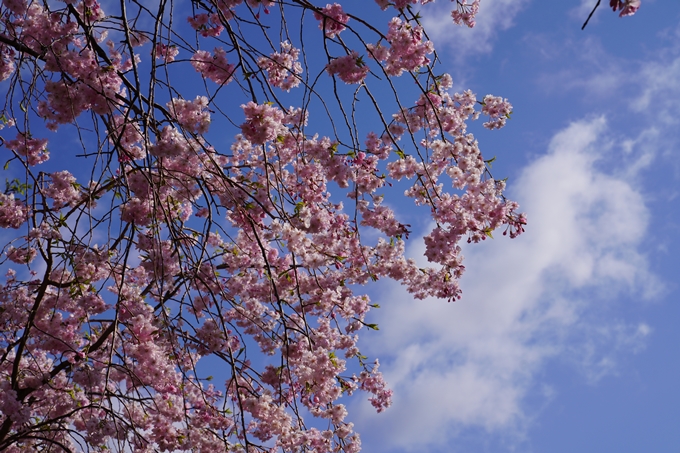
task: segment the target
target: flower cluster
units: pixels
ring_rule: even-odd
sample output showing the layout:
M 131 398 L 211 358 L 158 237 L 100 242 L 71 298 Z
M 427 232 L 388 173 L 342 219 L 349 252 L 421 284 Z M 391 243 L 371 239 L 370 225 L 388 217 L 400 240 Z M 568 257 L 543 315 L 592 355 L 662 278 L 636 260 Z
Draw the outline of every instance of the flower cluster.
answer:
M 503 127 L 512 112 L 512 105 L 507 100 L 500 97 L 496 97 L 491 95 L 484 96 L 482 103 L 483 107 L 482 108 L 481 113 L 489 116 L 489 121 L 485 122 L 483 125 L 489 129 L 497 129 Z
M 468 0 L 455 0 L 457 3 L 457 7 L 451 13 L 452 18 L 454 23 L 458 25 L 465 25 L 472 29 L 476 25 L 475 17 L 479 10 L 479 6 L 480 0 L 472 0 L 472 3 L 468 3 Z
M 143 159 L 146 155 L 145 147 L 142 145 L 144 139 L 137 123 L 122 115 L 113 115 L 110 128 L 113 132 L 109 138 L 110 142 L 114 144 L 118 149 L 121 156 L 121 161 L 133 160 L 138 159 Z
M 0 44 L 0 81 L 3 81 L 9 78 L 15 69 L 15 65 L 13 59 L 15 54 L 14 50 L 4 44 Z
M 258 66 L 268 72 L 268 79 L 269 83 L 286 91 L 298 86 L 300 83 L 300 75 L 302 72 L 302 65 L 298 62 L 299 50 L 286 41 L 281 43 L 281 52 L 274 52 L 268 57 L 260 57 L 258 60 Z
M 421 67 L 430 63 L 430 59 L 426 56 L 434 52 L 433 42 L 424 40 L 423 29 L 420 25 L 413 26 L 395 17 L 389 23 L 387 37 L 390 47 L 386 47 L 381 44 L 367 46 L 371 57 L 380 61 L 385 62 L 384 68 L 386 73 L 391 76 L 400 76 L 403 71 L 415 71 Z
M 63 171 L 55 172 L 50 174 L 51 181 L 43 191 L 46 197 L 53 199 L 54 205 L 54 209 L 58 209 L 66 205 L 74 206 L 81 198 L 81 194 L 79 190 L 80 185 L 76 183 L 75 178 L 69 171 L 65 170 Z
M 464 270 L 460 242 L 480 242 L 499 229 L 513 237 L 523 232 L 526 221 L 515 203 L 503 197 L 504 183 L 492 178 L 474 137 L 466 129 L 469 121 L 488 114 L 487 128 L 502 127 L 512 106 L 502 97 L 486 96 L 480 103 L 472 92 L 450 93 L 451 76 L 435 74 L 429 58 L 433 48 L 420 25 L 405 10 L 433 0 L 376 0 L 383 10 L 393 5 L 398 12 L 384 30 L 369 17 L 357 17 L 352 42 L 365 45 L 354 51 L 343 37 L 350 17 L 337 2 L 322 8 L 300 1 L 293 15 L 289 3 L 270 0 L 215 0 L 193 3 L 189 25 L 178 26 L 163 13 L 132 2 L 105 13 L 97 0 L 54 2 L 4 0 L 1 7 L 0 79 L 9 79 L 2 124 L 17 125 L 24 131 L 2 142 L 11 158 L 8 173 L 15 179 L 0 196 L 0 228 L 6 228 L 1 264 L 7 279 L 0 286 L 0 442 L 1 451 L 89 450 L 207 452 L 244 451 L 259 453 L 276 451 L 358 453 L 362 444 L 349 419 L 346 397 L 363 391 L 378 413 L 390 407 L 392 395 L 377 364 L 360 354 L 359 335 L 378 326 L 369 317 L 376 306 L 360 288 L 385 277 L 399 282 L 416 298 L 460 298 L 458 280 Z M 411 227 L 393 206 L 404 199 L 422 207 L 436 227 L 425 234 L 426 267 L 405 255 Z M 373 98 L 382 77 L 368 79 L 369 67 L 360 54 L 369 54 L 390 78 L 409 73 L 406 89 L 400 80 L 387 81 L 399 94 L 398 109 L 385 116 L 380 110 L 386 90 Z M 472 24 L 477 2 L 457 1 L 461 22 Z M 48 163 L 47 141 L 28 134 L 46 127 L 61 134 L 49 143 L 53 159 Z M 320 26 L 324 39 L 312 43 L 302 26 Z M 219 379 L 209 377 L 210 363 L 219 363 Z M 302 54 L 319 48 L 325 45 L 323 58 Z M 324 73 L 357 87 L 338 87 Z M 300 97 L 273 89 L 301 89 Z M 150 40 L 152 50 L 133 54 Z M 179 81 L 210 79 L 196 86 Z M 297 105 L 284 109 L 286 99 L 296 99 Z M 327 97 L 329 85 L 338 91 Z
M 224 49 L 215 47 L 213 55 L 206 51 L 198 51 L 192 56 L 191 61 L 192 65 L 197 72 L 201 73 L 203 77 L 221 85 L 227 84 L 231 81 L 235 69 L 234 65 L 228 63 Z
M 17 248 L 10 246 L 6 253 L 7 257 L 12 261 L 18 264 L 29 264 L 34 260 L 38 253 L 36 249 L 32 247 L 25 247 Z
M 178 54 L 179 54 L 179 50 L 177 46 L 169 46 L 162 43 L 157 43 L 155 47 L 155 51 L 156 59 L 161 59 L 168 63 L 173 62 Z
M 319 10 L 314 12 L 314 17 L 320 21 L 319 28 L 324 31 L 325 36 L 329 38 L 333 38 L 345 29 L 345 24 L 347 24 L 349 20 L 349 16 L 345 14 L 340 4 L 334 3 L 333 5 L 329 4 L 325 7 Z
M 224 29 L 224 28 L 220 22 L 220 18 L 218 14 L 212 14 L 210 15 L 203 13 L 191 16 L 187 19 L 192 28 L 200 33 L 201 36 L 206 37 L 216 37 L 220 35 Z
M 362 82 L 365 78 L 369 71 L 369 67 L 364 63 L 356 51 L 354 51 L 349 55 L 333 59 L 326 67 L 326 71 L 331 75 L 338 75 L 343 82 L 350 84 L 357 84 Z
M 639 8 L 642 0 L 610 0 L 610 7 L 615 11 L 620 11 L 619 16 L 620 17 L 630 16 L 635 14 Z
M 31 210 L 22 202 L 14 198 L 14 194 L 7 195 L 0 193 L 0 228 L 11 228 L 18 229 L 27 220 Z
M 193 133 L 203 134 L 207 131 L 210 124 L 210 114 L 207 109 L 208 105 L 208 98 L 204 96 L 198 96 L 192 101 L 178 99 L 174 99 L 166 104 L 167 108 L 177 122 L 186 130 Z
M 260 145 L 274 140 L 280 135 L 284 134 L 286 130 L 282 123 L 285 115 L 280 110 L 267 104 L 259 105 L 253 102 L 241 106 L 246 116 L 246 122 L 240 126 L 244 137 L 254 144 Z
M 5 146 L 20 156 L 26 158 L 26 163 L 31 166 L 43 163 L 49 159 L 49 153 L 46 147 L 47 143 L 47 139 L 36 139 L 27 137 L 26 134 L 18 133 L 15 139 L 5 143 Z

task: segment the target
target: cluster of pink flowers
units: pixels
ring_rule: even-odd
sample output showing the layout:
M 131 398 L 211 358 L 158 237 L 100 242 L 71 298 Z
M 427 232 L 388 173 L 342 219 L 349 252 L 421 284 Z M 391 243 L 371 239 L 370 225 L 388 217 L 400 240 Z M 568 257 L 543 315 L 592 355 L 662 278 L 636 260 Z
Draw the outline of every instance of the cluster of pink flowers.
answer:
M 149 226 L 153 221 L 153 213 L 155 212 L 152 200 L 147 198 L 145 199 L 134 197 L 122 206 L 121 207 L 121 220 L 125 222 L 134 223 L 140 226 Z
M 197 96 L 193 101 L 178 99 L 174 99 L 166 104 L 167 108 L 174 118 L 184 129 L 193 133 L 202 134 L 208 131 L 210 123 L 210 113 L 208 110 L 208 98 L 204 96 Z
M 191 151 L 191 144 L 177 128 L 168 125 L 163 128 L 159 134 L 157 142 L 149 148 L 149 152 L 153 155 L 159 157 L 173 157 L 180 156 Z
M 15 65 L 13 59 L 15 54 L 14 50 L 4 44 L 0 44 L 0 81 L 3 81 L 9 78 L 15 69 Z
M 53 72 L 58 72 L 62 71 L 69 75 L 75 82 L 64 79 L 55 82 L 49 81 L 44 85 L 48 95 L 46 101 L 41 101 L 38 106 L 38 113 L 48 121 L 47 126 L 55 131 L 58 125 L 72 122 L 84 111 L 91 110 L 100 115 L 110 114 L 118 103 L 117 98 L 122 92 L 122 79 L 117 71 L 129 69 L 130 60 L 124 61 L 120 58 L 111 58 L 111 65 L 101 66 L 94 51 L 86 48 L 81 50 L 64 50 L 64 54 L 57 61 L 52 53 L 46 60 L 46 69 Z
M 43 163 L 49 159 L 49 153 L 46 147 L 47 143 L 47 139 L 36 139 L 27 137 L 26 134 L 18 133 L 15 139 L 5 143 L 5 146 L 20 156 L 26 158 L 26 163 L 31 166 Z
M 179 54 L 179 50 L 177 46 L 169 46 L 165 44 L 161 43 L 157 43 L 155 47 L 155 54 L 157 59 L 161 59 L 168 63 L 173 62 L 178 54 Z
M 319 28 L 324 31 L 326 37 L 333 38 L 341 32 L 346 29 L 345 24 L 347 24 L 350 18 L 343 10 L 341 5 L 337 3 L 329 4 L 325 7 L 319 10 L 314 12 L 314 17 L 320 21 Z
M 254 144 L 260 145 L 276 139 L 280 135 L 285 134 L 286 129 L 282 122 L 284 115 L 279 109 L 267 104 L 259 105 L 253 102 L 241 106 L 245 114 L 246 122 L 240 126 L 244 137 Z
M 393 134 L 398 137 L 407 130 L 413 133 L 426 129 L 428 137 L 435 137 L 443 133 L 447 133 L 455 137 L 466 134 L 466 122 L 470 119 L 477 119 L 479 112 L 475 111 L 476 99 L 475 94 L 468 90 L 462 93 L 456 93 L 452 95 L 447 92 L 440 90 L 440 94 L 431 91 L 420 96 L 413 108 L 409 109 L 404 109 L 393 115 L 394 122 L 391 128 Z
M 489 116 L 489 121 L 485 122 L 483 125 L 489 129 L 497 129 L 503 127 L 512 112 L 512 106 L 507 100 L 500 97 L 496 97 L 491 95 L 488 95 L 483 98 L 481 113 Z
M 7 257 L 12 261 L 18 264 L 29 264 L 34 260 L 38 253 L 36 249 L 32 247 L 25 247 L 17 248 L 10 246 L 6 252 Z
M 413 26 L 395 17 L 389 23 L 387 37 L 390 47 L 386 47 L 381 44 L 367 46 L 370 56 L 379 61 L 385 62 L 384 68 L 386 73 L 391 76 L 400 76 L 403 71 L 415 71 L 425 65 L 429 64 L 430 60 L 427 56 L 435 51 L 431 41 L 424 40 L 423 29 L 420 25 Z
M 392 390 L 386 389 L 384 380 L 381 373 L 378 371 L 379 363 L 376 358 L 373 369 L 369 371 L 363 371 L 358 378 L 354 377 L 359 383 L 360 388 L 373 394 L 374 396 L 369 399 L 372 405 L 376 408 L 378 412 L 381 412 L 391 405 Z
M 350 84 L 357 84 L 362 82 L 365 78 L 369 71 L 369 67 L 361 60 L 361 58 L 356 51 L 352 51 L 352 53 L 345 56 L 333 59 L 326 67 L 326 71 L 331 75 L 338 75 L 343 82 Z
M 196 71 L 202 74 L 206 78 L 211 80 L 216 83 L 223 85 L 229 83 L 232 79 L 233 74 L 235 69 L 234 65 L 228 63 L 224 49 L 215 47 L 213 55 L 206 51 L 198 51 L 192 56 L 191 61 L 192 65 Z
M 109 136 L 110 142 L 114 144 L 119 150 L 121 155 L 121 161 L 140 159 L 146 157 L 146 150 L 142 143 L 144 139 L 137 123 L 128 119 L 122 115 L 114 115 L 112 119 L 111 129 L 115 132 Z
M 76 178 L 67 170 L 56 172 L 50 174 L 51 181 L 43 191 L 44 195 L 49 198 L 53 199 L 54 205 L 54 209 L 58 209 L 66 205 L 74 206 L 77 202 L 81 200 L 81 193 L 79 189 L 80 185 L 76 183 Z
M 212 14 L 210 15 L 203 13 L 191 16 L 187 19 L 192 28 L 200 33 L 204 37 L 216 37 L 220 35 L 224 29 L 220 22 L 220 18 L 218 14 Z
M 475 17 L 479 10 L 479 6 L 480 0 L 472 0 L 472 3 L 468 3 L 468 0 L 455 0 L 457 3 L 457 7 L 450 13 L 454 22 L 459 25 L 465 25 L 471 28 L 475 27 Z
M 619 16 L 621 17 L 630 16 L 635 14 L 639 8 L 641 4 L 641 0 L 610 0 L 610 7 L 615 11 L 620 11 Z
M 298 60 L 299 54 L 299 50 L 287 41 L 281 43 L 281 52 L 274 52 L 268 57 L 260 57 L 258 60 L 258 66 L 268 72 L 268 79 L 269 83 L 286 91 L 289 91 L 300 84 L 300 74 L 302 74 L 302 67 Z
M 0 228 L 11 228 L 18 229 L 23 223 L 27 221 L 30 211 L 30 210 L 22 201 L 14 199 L 14 194 L 7 195 L 0 193 Z
M 450 93 L 451 76 L 435 76 L 429 66 L 433 48 L 421 27 L 404 10 L 433 0 L 376 0 L 383 10 L 393 5 L 400 15 L 389 22 L 385 36 L 366 18 L 361 18 L 371 36 L 355 35 L 367 51 L 353 51 L 340 36 L 350 20 L 338 2 L 322 8 L 301 1 L 301 23 L 320 24 L 328 54 L 304 61 L 320 78 L 324 72 L 362 90 L 381 79 L 367 80 L 369 67 L 359 55 L 367 52 L 391 78 L 407 73 L 420 87 L 409 103 L 400 91 L 400 109 L 390 117 L 379 114 L 374 132 L 350 97 L 324 98 L 317 79 L 302 85 L 302 50 L 315 48 L 288 15 L 277 15 L 292 6 L 272 0 L 215 0 L 193 3 L 190 39 L 166 17 L 133 2 L 106 15 L 97 0 L 68 0 L 64 3 L 3 0 L 0 18 L 6 38 L 0 46 L 0 78 L 9 78 L 21 53 L 22 74 L 40 73 L 19 90 L 9 89 L 5 110 L 27 131 L 73 123 L 89 161 L 52 142 L 50 166 L 88 163 L 91 167 L 41 172 L 33 166 L 48 160 L 47 141 L 22 133 L 2 144 L 18 159 L 23 179 L 0 195 L 0 228 L 18 229 L 2 248 L 7 277 L 0 291 L 0 450 L 14 453 L 59 447 L 65 450 L 170 451 L 304 451 L 356 453 L 362 448 L 344 403 L 347 396 L 364 391 L 379 413 L 391 405 L 392 394 L 377 366 L 360 354 L 359 334 L 378 327 L 367 319 L 374 304 L 359 288 L 386 277 L 401 283 L 416 298 L 460 298 L 458 280 L 464 269 L 459 243 L 484 241 L 497 228 L 514 237 L 523 231 L 526 220 L 516 204 L 503 198 L 504 183 L 492 179 L 474 137 L 467 132 L 467 123 L 481 114 L 489 116 L 488 128 L 502 127 L 512 108 L 507 100 L 489 95 L 480 103 L 472 92 Z M 400 180 L 406 197 L 425 210 L 437 226 L 425 236 L 426 268 L 405 256 L 410 227 L 392 206 L 390 186 Z M 332 137 L 313 133 L 324 107 L 349 113 L 346 129 L 332 117 Z M 247 76 L 226 88 L 200 82 L 201 94 L 180 92 L 179 78 L 201 79 L 191 69 L 220 86 L 232 81 L 237 68 Z M 472 25 L 477 2 L 457 1 L 461 21 Z M 228 28 L 232 65 L 225 50 L 204 51 L 223 39 Z M 206 375 L 207 361 L 221 362 L 217 381 Z M 155 48 L 136 56 L 131 49 L 153 38 Z M 242 114 L 219 104 L 243 98 Z M 286 110 L 280 101 L 291 98 L 304 102 Z M 175 59 L 195 41 L 191 59 Z M 323 428 L 310 427 L 308 415 L 323 421 Z M 303 89 L 298 97 L 273 90 Z M 130 36 L 123 44 L 105 36 Z M 84 187 L 76 182 L 87 175 L 93 179 Z M 299 48 L 287 40 L 299 35 Z M 279 52 L 270 53 L 274 44 L 282 41 Z M 235 137 L 225 145 L 230 129 Z

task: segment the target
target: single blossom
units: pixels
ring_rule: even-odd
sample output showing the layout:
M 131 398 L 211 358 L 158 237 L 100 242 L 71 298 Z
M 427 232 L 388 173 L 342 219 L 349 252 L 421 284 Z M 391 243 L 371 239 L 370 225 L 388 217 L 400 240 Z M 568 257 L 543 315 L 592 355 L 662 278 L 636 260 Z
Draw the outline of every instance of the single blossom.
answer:
M 614 11 L 620 11 L 619 16 L 620 17 L 630 16 L 635 14 L 639 8 L 642 0 L 610 0 L 610 5 Z

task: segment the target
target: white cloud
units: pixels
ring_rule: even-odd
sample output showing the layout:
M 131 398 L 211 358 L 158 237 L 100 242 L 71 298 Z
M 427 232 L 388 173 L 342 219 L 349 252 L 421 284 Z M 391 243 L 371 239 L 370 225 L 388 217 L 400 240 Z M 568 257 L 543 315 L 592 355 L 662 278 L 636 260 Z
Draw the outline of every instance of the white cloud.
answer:
M 633 100 L 631 107 L 635 112 L 647 112 L 658 115 L 659 121 L 671 125 L 676 125 L 678 121 L 677 117 L 680 112 L 677 101 L 680 96 L 680 58 L 676 58 L 668 62 L 668 60 L 647 62 L 642 68 L 638 77 L 639 84 L 642 88 L 642 93 Z
M 379 334 L 365 334 L 362 352 L 383 358 L 382 369 L 395 392 L 394 407 L 376 417 L 369 408 L 361 406 L 357 426 L 372 451 L 423 451 L 447 444 L 462 429 L 473 427 L 520 436 L 533 413 L 525 404 L 526 395 L 544 392 L 544 400 L 551 396 L 537 377 L 548 360 L 560 354 L 576 365 L 593 382 L 617 370 L 617 360 L 625 351 L 640 348 L 651 329 L 644 324 L 631 326 L 622 321 L 599 321 L 595 314 L 601 305 L 612 304 L 615 296 L 632 293 L 652 298 L 660 286 L 647 269 L 646 257 L 636 250 L 646 231 L 649 216 L 641 194 L 625 180 L 601 172 L 597 164 L 607 145 L 605 119 L 596 118 L 571 125 L 554 136 L 547 154 L 529 165 L 514 184 L 514 196 L 529 214 L 528 233 L 514 240 L 500 238 L 466 248 L 466 273 L 463 279 L 464 300 L 451 304 L 438 300 L 414 301 L 399 288 L 392 287 L 376 300 L 384 307 L 375 315 L 381 329 Z M 421 245 L 412 255 L 422 255 Z
M 620 98 L 622 93 L 631 89 L 631 84 L 637 83 L 637 69 L 631 71 L 630 66 L 637 67 L 636 63 L 613 56 L 604 48 L 601 42 L 597 37 L 585 35 L 582 39 L 562 38 L 558 41 L 544 35 L 528 35 L 524 41 L 527 46 L 531 46 L 533 54 L 542 56 L 545 60 L 544 65 L 550 69 L 536 77 L 542 88 L 553 94 L 571 91 L 584 95 L 590 102 L 595 101 L 601 105 L 604 99 Z
M 617 353 L 621 353 L 625 350 L 635 353 L 641 351 L 646 345 L 646 341 L 652 330 L 650 326 L 645 323 L 641 323 L 637 325 L 628 325 L 620 322 L 609 325 L 603 325 L 596 328 L 588 326 L 584 341 L 567 346 L 565 355 L 570 357 L 590 383 L 596 383 L 604 377 L 610 374 L 617 374 L 617 364 L 614 357 Z M 603 354 L 603 349 L 609 349 L 609 353 Z
M 453 51 L 452 55 L 458 58 L 481 53 L 486 53 L 492 51 L 492 43 L 498 33 L 511 27 L 515 17 L 529 0 L 483 0 L 480 4 L 480 8 L 476 18 L 476 26 L 472 29 L 462 26 L 454 25 L 450 13 L 451 8 L 455 8 L 455 3 L 445 2 L 425 6 L 421 12 L 423 16 L 422 23 L 431 40 L 435 43 L 435 48 L 441 50 L 446 47 Z

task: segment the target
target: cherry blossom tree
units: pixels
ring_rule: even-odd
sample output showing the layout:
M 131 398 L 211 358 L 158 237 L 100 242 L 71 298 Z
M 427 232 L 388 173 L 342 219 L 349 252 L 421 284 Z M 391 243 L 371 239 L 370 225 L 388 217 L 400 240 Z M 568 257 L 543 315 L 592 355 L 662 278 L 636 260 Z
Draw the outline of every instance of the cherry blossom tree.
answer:
M 378 328 L 365 317 L 373 305 L 363 286 L 387 277 L 401 283 L 416 298 L 459 299 L 458 280 L 464 270 L 459 241 L 480 242 L 498 229 L 512 237 L 522 233 L 525 220 L 516 203 L 503 198 L 504 181 L 493 179 L 467 124 L 482 115 L 489 130 L 503 126 L 512 109 L 504 98 L 452 92 L 452 77 L 439 71 L 437 57 L 415 9 L 434 0 L 386 0 L 317 4 L 304 0 L 195 0 L 189 1 L 3 0 L 0 9 L 0 86 L 5 94 L 0 139 L 7 187 L 0 195 L 3 283 L 0 289 L 0 450 L 11 453 L 36 451 L 358 452 L 361 444 L 344 407 L 349 394 L 365 393 L 378 412 L 389 406 L 391 394 L 374 360 L 362 355 L 357 346 L 359 330 Z M 408 198 L 431 218 L 432 230 L 424 236 L 429 267 L 422 268 L 404 255 L 410 227 L 393 208 Z M 473 27 L 479 1 L 454 0 L 452 22 Z

